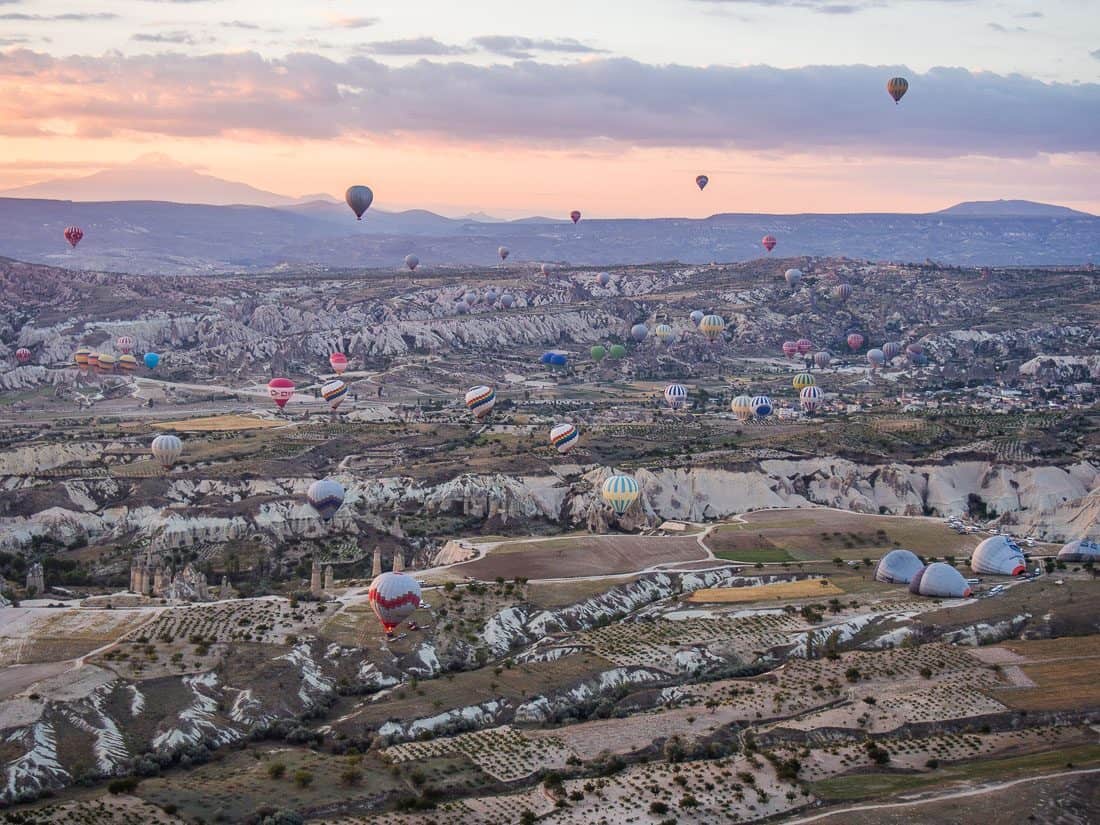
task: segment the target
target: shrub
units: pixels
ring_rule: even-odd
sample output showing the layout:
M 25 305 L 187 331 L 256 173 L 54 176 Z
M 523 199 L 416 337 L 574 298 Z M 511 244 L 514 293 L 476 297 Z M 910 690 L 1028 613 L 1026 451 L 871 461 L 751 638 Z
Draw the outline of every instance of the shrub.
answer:
M 312 783 L 313 779 L 312 773 L 304 769 L 300 769 L 294 773 L 294 781 L 297 786 L 301 788 L 307 788 Z
M 285 775 L 286 769 L 286 765 L 280 762 L 272 762 L 267 767 L 267 774 L 273 779 L 280 779 Z
M 108 786 L 109 793 L 114 794 L 125 794 L 133 792 L 139 784 L 139 779 L 133 776 L 129 776 L 116 779 L 111 781 Z

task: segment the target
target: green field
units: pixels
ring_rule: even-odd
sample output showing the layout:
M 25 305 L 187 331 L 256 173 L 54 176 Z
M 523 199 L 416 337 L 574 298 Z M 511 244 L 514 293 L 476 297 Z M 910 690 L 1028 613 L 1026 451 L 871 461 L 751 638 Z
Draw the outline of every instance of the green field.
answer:
M 993 780 L 1007 780 L 1037 773 L 1054 772 L 1067 769 L 1069 765 L 1076 768 L 1100 765 L 1100 745 L 1092 744 L 1058 750 L 996 759 L 961 762 L 923 773 L 893 773 L 851 774 L 827 779 L 811 784 L 812 793 L 828 802 L 856 800 L 886 796 L 932 787 L 941 789 L 949 783 L 975 782 Z
M 715 557 L 726 560 L 753 563 L 779 563 L 797 560 L 784 549 L 775 547 L 740 550 L 730 550 L 718 551 L 714 553 Z

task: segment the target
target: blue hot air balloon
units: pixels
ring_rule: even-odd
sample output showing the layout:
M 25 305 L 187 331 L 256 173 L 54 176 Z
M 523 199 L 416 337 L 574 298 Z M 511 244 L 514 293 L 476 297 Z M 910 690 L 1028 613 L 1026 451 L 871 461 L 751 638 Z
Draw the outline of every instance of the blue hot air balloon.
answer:
M 152 369 L 156 368 L 161 360 L 159 354 L 153 352 L 149 352 L 144 355 L 143 362 L 148 369 Z

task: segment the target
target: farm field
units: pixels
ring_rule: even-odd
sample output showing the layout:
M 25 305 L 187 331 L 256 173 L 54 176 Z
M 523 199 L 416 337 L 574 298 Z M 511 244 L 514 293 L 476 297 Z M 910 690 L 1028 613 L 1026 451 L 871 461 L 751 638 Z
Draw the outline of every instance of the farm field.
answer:
M 803 579 L 798 581 L 770 583 L 749 587 L 713 588 L 694 591 L 686 601 L 695 604 L 713 603 L 718 604 L 751 603 L 765 601 L 821 597 L 841 595 L 845 592 L 825 579 Z
M 221 415 L 208 417 L 158 422 L 150 425 L 155 429 L 182 432 L 227 432 L 260 429 L 270 429 L 287 426 L 286 422 L 252 416 L 238 415 Z
M 1000 646 L 1016 655 L 1010 666 L 1020 670 L 1033 687 L 1022 687 L 996 692 L 997 698 L 1012 708 L 1032 711 L 1073 709 L 1100 703 L 1100 681 L 1095 677 L 1100 668 L 1100 636 L 1048 640 L 1006 642 Z
M 497 546 L 486 557 L 455 567 L 456 571 L 482 579 L 492 579 L 499 576 L 509 580 L 518 576 L 532 579 L 576 577 L 630 573 L 660 564 L 704 560 L 707 556 L 693 537 L 584 536 L 573 538 L 557 538 L 545 541 L 515 542 Z

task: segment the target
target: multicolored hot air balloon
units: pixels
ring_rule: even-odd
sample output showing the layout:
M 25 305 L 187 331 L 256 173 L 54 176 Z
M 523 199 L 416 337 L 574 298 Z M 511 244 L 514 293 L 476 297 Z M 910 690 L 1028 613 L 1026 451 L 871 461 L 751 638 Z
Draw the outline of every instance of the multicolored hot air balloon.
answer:
M 69 226 L 64 231 L 64 236 L 73 249 L 77 248 L 76 247 L 84 236 L 84 232 L 80 227 L 74 226 Z
M 798 268 L 792 268 L 785 271 L 784 278 L 787 285 L 791 288 L 797 288 L 801 281 L 804 273 Z
M 505 246 L 499 246 L 497 252 L 497 253 L 503 263 L 509 256 L 510 252 L 509 248 Z
M 477 420 L 481 421 L 489 415 L 494 407 L 496 398 L 494 389 L 483 384 L 470 389 L 465 396 L 465 404 L 474 415 Z
M 332 352 L 329 357 L 329 363 L 334 373 L 341 376 L 346 370 L 348 366 L 348 359 L 346 355 L 340 352 Z
M 80 346 L 74 353 L 73 359 L 75 364 L 78 368 L 85 369 L 89 368 L 89 358 L 91 351 L 89 347 L 85 346 Z
M 900 100 L 907 92 L 909 85 L 905 77 L 891 77 L 887 82 L 886 87 L 888 93 L 892 98 L 896 105 Z
M 630 335 L 636 342 L 641 343 L 648 337 L 649 331 L 647 326 L 643 323 L 633 325 L 630 331 Z
M 706 187 L 709 182 L 709 176 L 701 174 L 694 179 L 696 183 L 701 192 Z
M 610 476 L 604 483 L 602 487 L 602 496 L 605 502 L 611 506 L 617 515 L 622 516 L 640 496 L 640 490 L 638 482 L 630 476 L 618 474 Z
M 87 363 L 89 371 L 98 372 L 100 354 L 95 351 L 89 351 L 87 358 Z
M 343 503 L 345 496 L 345 489 L 342 484 L 331 478 L 326 478 L 313 482 L 309 487 L 306 494 L 307 501 L 325 522 L 331 521 Z
M 902 347 L 898 342 L 891 341 L 884 343 L 882 348 L 884 355 L 887 360 L 892 360 L 902 353 Z
M 701 310 L 696 310 L 691 312 L 689 317 L 691 322 L 694 326 L 698 327 L 700 323 L 707 313 Z
M 852 288 L 850 284 L 846 283 L 840 283 L 831 289 L 831 297 L 838 302 L 846 302 L 852 293 Z
M 605 272 L 599 272 L 596 279 L 599 286 L 603 287 L 607 287 L 611 281 L 611 277 L 609 273 Z
M 608 351 L 608 356 L 613 360 L 619 360 L 627 356 L 627 349 L 622 344 L 613 344 Z
M 570 214 L 570 218 L 575 225 L 581 218 L 581 212 L 577 210 L 573 210 Z
M 658 324 L 655 328 L 654 333 L 658 340 L 663 344 L 669 344 L 672 340 L 675 334 L 673 328 L 667 324 Z
M 720 316 L 715 314 L 711 314 L 703 317 L 699 323 L 698 328 L 703 335 L 712 343 L 720 337 L 726 326 L 725 320 Z
M 97 362 L 97 370 L 102 374 L 113 373 L 117 363 L 116 358 L 112 355 L 104 353 L 100 353 Z
M 773 405 L 771 399 L 767 396 L 763 395 L 759 395 L 752 398 L 750 404 L 754 415 L 761 419 L 765 418 L 771 414 L 773 410 Z
M 335 379 L 324 384 L 321 388 L 321 395 L 328 403 L 332 411 L 335 412 L 348 394 L 348 387 L 346 383 L 339 379 Z
M 151 451 L 154 457 L 166 471 L 170 469 L 182 455 L 183 447 L 181 439 L 175 435 L 169 434 L 162 434 L 153 439 L 151 446 Z
M 510 309 L 514 305 L 515 299 L 510 293 L 503 293 L 500 297 L 500 303 L 502 307 L 506 309 Z
M 761 241 L 762 244 L 769 254 L 778 243 L 775 237 L 769 234 L 764 236 Z
M 886 359 L 883 349 L 873 348 L 866 353 L 866 358 L 873 371 L 882 367 L 885 363 Z
M 812 342 L 806 338 L 801 338 L 796 341 L 796 343 L 798 354 L 805 355 L 809 353 L 813 348 Z
M 151 370 L 156 368 L 159 364 L 161 359 L 160 355 L 154 352 L 148 352 L 143 356 L 143 361 L 146 367 Z
M 579 437 L 579 432 L 573 424 L 569 423 L 559 423 L 552 428 L 549 437 L 551 445 L 561 454 L 566 454 L 572 450 L 577 444 Z
M 345 197 L 346 202 L 356 215 L 358 221 L 362 216 L 373 202 L 373 192 L 369 187 L 362 185 L 353 185 L 346 190 Z
M 815 412 L 823 397 L 823 393 L 821 389 L 815 385 L 803 387 L 799 394 L 800 403 L 804 411 L 811 413 Z
M 798 344 L 794 341 L 785 341 L 782 345 L 782 351 L 786 358 L 791 359 L 798 351 Z
M 669 384 L 664 391 L 664 397 L 666 402 L 671 409 L 676 410 L 686 405 L 688 394 L 687 388 L 681 384 Z
M 128 353 L 120 356 L 117 360 L 118 367 L 121 371 L 129 373 L 137 370 L 138 362 L 136 358 L 133 354 Z
M 419 607 L 421 599 L 421 589 L 419 583 L 413 577 L 401 572 L 384 572 L 373 580 L 368 591 L 368 601 L 383 627 L 387 635 L 391 635 L 395 629 Z
M 803 372 L 796 375 L 792 380 L 792 385 L 795 390 L 801 391 L 803 388 L 815 385 L 816 383 L 813 375 L 807 372 Z
M 731 400 L 731 412 L 741 421 L 747 421 L 753 417 L 752 399 L 746 395 L 740 395 Z
M 295 385 L 290 379 L 283 377 L 277 377 L 268 382 L 268 391 L 269 395 L 279 409 L 282 410 L 293 396 Z
M 865 339 L 861 333 L 857 332 L 848 333 L 846 340 L 847 344 L 852 351 L 855 352 L 862 348 Z
M 822 350 L 814 354 L 814 365 L 820 369 L 824 369 L 830 366 L 831 362 L 831 354 L 827 351 Z
M 22 364 L 28 362 L 31 357 L 31 351 L 27 348 L 21 347 L 16 350 L 15 355 L 17 361 Z
M 415 271 L 419 263 L 419 258 L 413 254 L 407 254 L 404 260 L 405 266 L 411 271 Z
M 116 347 L 122 354 L 129 354 L 132 350 L 135 344 L 133 337 L 126 335 L 117 337 L 116 342 Z

